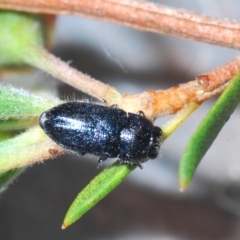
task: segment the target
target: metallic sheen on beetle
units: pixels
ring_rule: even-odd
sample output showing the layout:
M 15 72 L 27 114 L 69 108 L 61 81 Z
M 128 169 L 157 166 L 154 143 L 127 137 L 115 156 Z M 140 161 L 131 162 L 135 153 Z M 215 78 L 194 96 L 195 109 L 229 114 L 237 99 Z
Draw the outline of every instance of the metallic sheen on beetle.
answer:
M 141 111 L 140 114 L 128 113 L 116 106 L 109 107 L 92 103 L 76 102 L 68 102 L 57 106 L 45 112 L 40 116 L 39 123 L 46 134 L 54 141 L 61 146 L 69 150 L 76 152 L 81 155 L 88 153 L 99 156 L 99 163 L 100 163 L 108 158 L 120 158 L 120 163 L 125 164 L 137 165 L 141 167 L 142 163 L 149 159 L 153 159 L 158 156 L 160 147 L 162 142 L 162 131 L 158 126 L 153 126 L 152 122 L 147 119 Z

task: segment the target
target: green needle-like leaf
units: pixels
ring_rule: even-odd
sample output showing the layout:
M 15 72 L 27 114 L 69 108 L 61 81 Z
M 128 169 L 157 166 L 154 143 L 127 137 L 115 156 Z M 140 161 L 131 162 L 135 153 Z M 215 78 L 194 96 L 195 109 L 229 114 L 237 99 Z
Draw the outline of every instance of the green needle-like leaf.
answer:
M 76 198 L 70 207 L 65 217 L 62 228 L 64 229 L 76 221 L 84 214 L 103 198 L 122 182 L 125 177 L 133 170 L 136 168 L 128 165 L 120 165 L 118 161 L 104 170 L 89 183 Z
M 26 169 L 24 168 L 17 168 L 19 169 L 14 169 L 1 173 L 0 174 L 0 193 L 5 190 L 8 184 L 9 184 L 19 175 Z
M 0 85 L 0 139 L 7 135 L 3 131 L 10 130 L 17 130 L 23 128 L 30 128 L 34 123 L 37 124 L 39 115 L 48 109 L 62 102 L 58 99 L 42 97 L 29 93 L 23 90 L 15 89 L 10 86 Z M 39 126 L 35 126 L 16 136 L 9 138 L 4 141 L 0 142 L 0 172 L 2 172 L 30 164 L 42 159 L 44 152 L 43 147 L 41 144 L 48 139 L 45 134 Z
M 0 120 L 0 131 L 16 131 L 26 129 L 35 125 L 38 124 L 38 117 L 33 117 L 35 118 L 27 119 L 8 119 L 7 121 L 5 120 Z
M 58 99 L 54 98 L 49 98 L 43 97 L 29 93 L 24 90 L 20 89 L 16 89 L 10 86 L 6 85 L 0 85 L 0 119 L 6 120 L 10 118 L 21 119 L 25 119 L 30 118 L 37 117 L 43 112 L 47 109 L 48 109 L 56 105 L 61 103 L 62 102 Z
M 210 111 L 201 123 L 189 141 L 187 146 L 184 151 L 183 155 L 180 162 L 179 171 L 179 179 L 180 189 L 183 190 L 188 186 L 194 174 L 199 163 L 217 136 L 224 125 L 228 120 L 230 116 L 234 111 L 240 101 L 240 74 L 238 74 L 232 81 L 228 87 L 221 95 L 214 105 Z
M 41 148 L 41 144 L 48 139 L 48 138 L 39 126 L 36 126 L 23 133 L 18 135 L 13 138 L 0 142 L 0 172 L 3 172 L 12 169 L 16 168 L 36 162 L 36 158 L 37 159 L 41 160 L 41 154 L 45 151 Z
M 4 172 L 0 173 L 0 193 L 3 192 L 12 181 L 26 169 L 24 168 L 17 168 L 19 169 L 14 169 Z M 8 139 L 12 137 L 11 134 L 8 134 L 0 132 L 0 142 Z

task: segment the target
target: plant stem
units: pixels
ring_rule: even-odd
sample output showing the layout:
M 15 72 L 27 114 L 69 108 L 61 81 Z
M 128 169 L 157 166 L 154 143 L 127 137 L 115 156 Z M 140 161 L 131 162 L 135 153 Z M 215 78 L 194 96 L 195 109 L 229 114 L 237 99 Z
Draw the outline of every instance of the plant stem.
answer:
M 71 67 L 65 62 L 56 57 L 47 51 L 39 47 L 33 46 L 35 47 L 29 47 L 29 50 L 25 57 L 25 61 L 29 64 L 45 71 L 57 78 L 61 79 L 64 82 L 74 87 L 99 99 L 104 100 L 110 105 L 114 103 L 114 98 L 122 97 L 121 96 L 116 89 L 112 87 L 94 79 Z
M 62 154 L 67 151 L 61 147 L 51 140 L 45 135 L 40 127 L 36 126 L 25 132 L 19 135 L 14 138 L 4 141 L 0 143 L 0 172 L 7 171 L 11 169 L 17 168 L 28 165 L 51 158 L 55 157 Z
M 199 104 L 220 93 L 229 85 L 230 81 L 240 70 L 240 56 L 231 61 L 219 67 L 208 73 L 203 74 L 198 76 L 196 80 L 175 86 L 165 90 L 157 91 L 148 90 L 139 94 L 124 94 L 120 102 L 116 102 L 121 108 L 126 109 L 131 112 L 136 112 L 142 110 L 149 119 L 153 120 L 158 117 L 171 114 L 175 114 L 182 109 L 187 105 L 194 102 Z
M 233 48 L 240 48 L 240 23 L 231 21 L 216 19 L 209 17 L 203 16 L 185 11 L 171 8 L 157 4 L 143 1 L 127 0 L 122 1 L 110 0 L 84 0 L 80 1 L 62 0 L 33 0 L 0 0 L 0 8 L 5 9 L 9 9 L 25 11 L 37 13 L 60 14 L 81 15 L 126 25 L 141 30 L 148 31 L 185 38 Z
M 237 57 L 224 65 L 219 67 L 212 71 L 208 73 L 199 75 L 197 78 L 198 82 L 203 85 L 205 92 L 214 90 L 214 89 L 218 88 L 222 85 L 226 83 L 229 79 L 233 78 L 240 70 L 240 57 Z

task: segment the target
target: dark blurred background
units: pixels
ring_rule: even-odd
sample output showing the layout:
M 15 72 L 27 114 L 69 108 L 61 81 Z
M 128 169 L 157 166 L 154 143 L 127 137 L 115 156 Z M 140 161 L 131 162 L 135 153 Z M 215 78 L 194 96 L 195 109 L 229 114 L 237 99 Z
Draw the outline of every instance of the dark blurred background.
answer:
M 166 239 L 171 240 L 196 239 L 240 239 L 240 148 L 239 127 L 240 108 L 236 110 L 201 163 L 190 187 L 183 194 L 178 191 L 178 162 L 189 138 L 212 105 L 215 100 L 210 100 L 202 105 L 163 145 L 158 159 L 144 164 L 143 170 L 137 169 L 116 189 L 72 226 L 65 230 L 61 230 L 62 221 L 69 206 L 80 190 L 88 184 L 90 180 L 113 161 L 109 161 L 103 166 L 98 168 L 97 159 L 93 156 L 81 157 L 71 154 L 30 167 L 0 196 L 0 240 L 85 239 Z M 164 89 L 194 79 L 199 74 L 207 72 L 237 56 L 240 51 L 156 34 L 137 31 L 126 27 L 79 17 L 61 16 L 56 23 L 55 40 L 53 53 L 69 63 L 70 65 L 91 76 L 117 88 L 122 93 L 137 93 L 150 89 Z M 22 86 L 28 89 L 40 89 L 49 88 L 51 93 L 56 92 L 63 99 L 93 99 L 39 71 L 20 76 L 10 76 L 3 80 L 15 86 Z M 190 10 L 219 18 L 240 20 L 239 9 L 240 2 L 236 0 L 192 1 L 181 0 L 177 4 L 172 0 L 165 3 L 171 6 Z M 172 118 L 168 116 L 157 120 L 155 124 L 161 126 Z M 164 4 L 165 1 L 156 1 Z

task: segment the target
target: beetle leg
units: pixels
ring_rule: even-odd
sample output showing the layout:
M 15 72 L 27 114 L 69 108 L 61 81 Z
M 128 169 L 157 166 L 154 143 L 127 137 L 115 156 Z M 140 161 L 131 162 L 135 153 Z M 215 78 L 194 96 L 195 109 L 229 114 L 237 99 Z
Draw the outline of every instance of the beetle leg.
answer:
M 138 163 L 137 166 L 141 169 L 143 169 L 142 163 Z
M 140 110 L 136 113 L 139 115 L 143 117 L 145 117 L 145 115 L 143 111 Z
M 111 105 L 110 107 L 115 109 L 119 109 L 119 106 L 116 104 Z
M 133 166 L 137 166 L 141 169 L 143 169 L 142 163 L 141 162 L 137 163 L 132 162 L 128 160 L 125 160 L 119 159 L 120 164 L 127 164 Z
M 78 155 L 81 156 L 85 155 L 87 153 L 83 152 L 77 152 Z
M 109 157 L 107 155 L 103 155 L 99 158 L 98 163 L 101 163 L 107 159 Z

